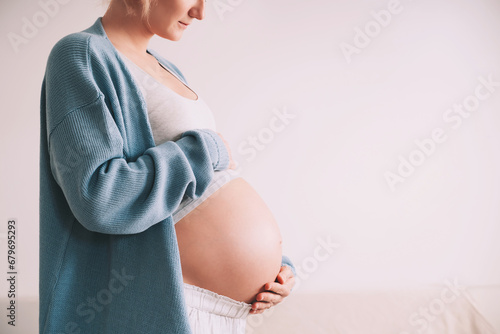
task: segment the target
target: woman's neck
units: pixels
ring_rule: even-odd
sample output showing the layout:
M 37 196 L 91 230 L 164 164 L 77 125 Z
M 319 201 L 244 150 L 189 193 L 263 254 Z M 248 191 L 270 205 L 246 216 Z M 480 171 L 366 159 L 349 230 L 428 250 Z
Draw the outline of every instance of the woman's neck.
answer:
M 146 52 L 149 42 L 154 35 L 149 29 L 147 25 L 143 20 L 140 13 L 140 9 L 135 8 L 136 14 L 132 15 L 127 15 L 127 10 L 121 1 L 112 1 L 102 19 L 102 24 L 107 36 L 114 46 L 120 51 L 124 53 L 147 56 Z

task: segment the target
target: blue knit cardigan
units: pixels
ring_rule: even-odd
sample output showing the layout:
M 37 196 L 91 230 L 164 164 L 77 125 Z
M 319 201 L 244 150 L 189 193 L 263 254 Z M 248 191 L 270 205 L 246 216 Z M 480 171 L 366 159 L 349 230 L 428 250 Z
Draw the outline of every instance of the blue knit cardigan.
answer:
M 211 129 L 198 129 L 184 132 L 178 141 L 171 141 L 155 146 L 144 100 L 127 67 L 106 35 L 99 17 L 89 29 L 63 37 L 53 48 L 49 56 L 41 91 L 40 172 L 40 209 L 39 334 L 111 334 L 134 333 L 148 334 L 191 333 L 184 302 L 182 274 L 178 247 L 172 215 L 186 193 L 191 198 L 199 197 L 210 184 L 215 170 L 228 169 L 229 157 L 222 139 Z M 186 82 L 179 68 L 151 50 L 147 51 Z M 283 256 L 282 264 L 295 269 L 289 258 Z

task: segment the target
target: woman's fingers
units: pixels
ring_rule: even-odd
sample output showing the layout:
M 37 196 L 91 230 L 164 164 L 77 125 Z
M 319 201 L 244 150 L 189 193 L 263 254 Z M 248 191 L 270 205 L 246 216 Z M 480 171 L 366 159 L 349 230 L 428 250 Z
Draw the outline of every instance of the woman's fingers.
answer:
M 277 304 L 283 300 L 283 295 L 278 294 L 271 292 L 261 292 L 257 297 L 257 302 Z
M 284 284 L 289 280 L 293 278 L 294 278 L 293 272 L 289 266 L 282 266 L 278 275 L 277 274 L 277 279 L 276 279 L 279 283 Z
M 257 301 L 253 302 L 252 305 L 252 309 L 251 314 L 261 313 L 266 309 L 268 309 L 273 306 L 280 303 L 283 300 L 284 296 L 282 295 L 271 292 L 261 292 L 256 296 Z
M 257 314 L 261 313 L 265 310 L 283 301 L 283 299 L 289 295 L 292 287 L 295 283 L 295 278 L 292 271 L 290 267 L 286 266 L 282 266 L 278 275 L 275 282 L 270 282 L 265 284 L 264 287 L 265 291 L 259 293 L 256 297 L 256 301 L 252 305 L 252 310 L 249 312 L 252 314 Z
M 290 288 L 286 285 L 278 283 L 266 283 L 271 285 L 265 290 L 284 297 L 288 296 L 290 292 Z
M 282 266 L 280 271 L 276 278 L 275 282 L 270 282 L 265 284 L 265 290 L 270 291 L 287 296 L 290 292 L 295 283 L 295 278 L 291 269 L 289 266 Z
M 274 305 L 272 303 L 260 302 L 254 302 L 250 311 L 251 314 L 257 314 L 262 313 L 267 309 Z

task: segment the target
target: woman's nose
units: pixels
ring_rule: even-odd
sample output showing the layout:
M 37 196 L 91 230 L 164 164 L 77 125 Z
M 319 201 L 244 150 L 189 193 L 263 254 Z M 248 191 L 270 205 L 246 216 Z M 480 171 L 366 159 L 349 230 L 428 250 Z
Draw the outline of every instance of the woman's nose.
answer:
M 203 20 L 205 16 L 205 6 L 206 0 L 197 0 L 195 5 L 191 8 L 190 12 L 190 16 L 199 20 Z

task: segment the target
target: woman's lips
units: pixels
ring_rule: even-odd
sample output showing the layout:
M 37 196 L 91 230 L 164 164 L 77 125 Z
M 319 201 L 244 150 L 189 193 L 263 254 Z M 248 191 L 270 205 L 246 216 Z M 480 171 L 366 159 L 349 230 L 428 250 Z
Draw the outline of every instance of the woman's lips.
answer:
M 180 21 L 179 20 L 180 25 L 184 28 L 187 28 L 189 24 L 186 24 Z

